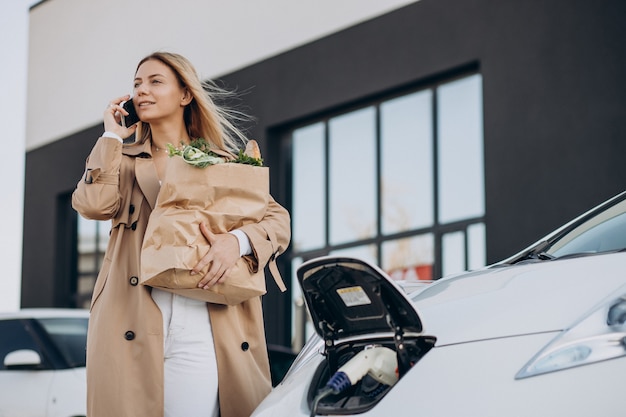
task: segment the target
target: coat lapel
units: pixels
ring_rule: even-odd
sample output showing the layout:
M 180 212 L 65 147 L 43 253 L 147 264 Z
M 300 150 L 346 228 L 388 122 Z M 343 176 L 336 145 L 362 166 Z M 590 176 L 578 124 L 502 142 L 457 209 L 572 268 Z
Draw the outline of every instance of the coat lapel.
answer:
M 160 188 L 160 184 L 155 166 L 152 157 L 150 143 L 151 142 L 147 141 L 145 143 L 127 147 L 124 152 L 129 155 L 135 156 L 135 176 L 138 184 L 150 205 L 152 210 L 155 208 L 158 195 Z

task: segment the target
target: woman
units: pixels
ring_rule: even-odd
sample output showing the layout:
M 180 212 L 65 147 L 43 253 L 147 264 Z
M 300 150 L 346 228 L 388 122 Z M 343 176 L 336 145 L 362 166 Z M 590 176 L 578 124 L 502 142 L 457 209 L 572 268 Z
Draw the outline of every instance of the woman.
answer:
M 87 414 L 91 417 L 181 417 L 205 416 L 238 417 L 248 416 L 271 388 L 260 297 L 232 306 L 205 303 L 147 287 L 138 284 L 142 241 L 150 213 L 155 205 L 160 184 L 167 171 L 169 157 L 165 151 L 167 143 L 178 145 L 199 137 L 209 140 L 216 151 L 228 156 L 235 152 L 245 138 L 228 120 L 224 111 L 215 105 L 208 95 L 191 64 L 182 56 L 170 53 L 155 53 L 140 61 L 135 76 L 133 101 L 141 122 L 129 127 L 120 125 L 120 117 L 129 115 L 121 105 L 129 96 L 114 98 L 104 113 L 105 132 L 95 145 L 86 163 L 86 171 L 73 194 L 73 207 L 86 219 L 113 220 L 109 244 L 93 293 L 87 347 Z M 258 224 L 251 224 L 226 234 L 213 234 L 203 225 L 200 231 L 212 246 L 191 273 L 199 276 L 198 288 L 207 288 L 226 279 L 230 269 L 242 255 L 255 270 L 260 270 L 273 258 L 285 250 L 290 240 L 290 218 L 285 209 L 271 199 L 267 214 Z M 122 141 L 135 133 L 137 141 L 126 146 Z M 203 277 L 197 273 L 209 265 L 209 270 Z

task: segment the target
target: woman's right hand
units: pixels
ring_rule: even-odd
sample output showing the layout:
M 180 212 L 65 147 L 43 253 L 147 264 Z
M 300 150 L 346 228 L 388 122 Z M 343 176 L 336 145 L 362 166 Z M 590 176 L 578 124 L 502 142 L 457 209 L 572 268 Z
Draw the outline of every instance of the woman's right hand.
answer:
M 129 127 L 125 127 L 120 124 L 122 115 L 128 116 L 128 112 L 122 107 L 122 103 L 130 99 L 130 95 L 126 95 L 114 99 L 110 101 L 109 106 L 105 109 L 103 118 L 104 120 L 104 130 L 110 132 L 115 133 L 123 139 L 130 137 L 135 131 L 137 127 L 137 123 Z

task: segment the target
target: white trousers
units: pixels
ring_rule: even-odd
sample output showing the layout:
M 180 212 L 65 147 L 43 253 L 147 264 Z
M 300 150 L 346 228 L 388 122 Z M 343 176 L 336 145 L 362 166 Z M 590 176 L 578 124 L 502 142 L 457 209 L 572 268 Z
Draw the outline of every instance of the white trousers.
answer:
M 152 297 L 162 312 L 164 337 L 164 382 L 165 410 L 164 417 L 217 417 L 219 414 L 217 365 L 212 331 L 206 304 L 207 303 L 153 288 Z

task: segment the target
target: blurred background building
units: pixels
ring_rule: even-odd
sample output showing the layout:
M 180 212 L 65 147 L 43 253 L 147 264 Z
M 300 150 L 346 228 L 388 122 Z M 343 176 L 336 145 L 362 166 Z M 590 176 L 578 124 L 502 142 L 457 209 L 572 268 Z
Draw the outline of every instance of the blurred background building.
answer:
M 280 294 L 270 281 L 264 303 L 269 343 L 287 346 L 305 337 L 297 330 L 299 291 L 294 272 L 301 262 L 322 255 L 349 254 L 373 261 L 397 279 L 430 279 L 495 262 L 518 251 L 559 225 L 625 188 L 626 115 L 626 50 L 626 3 L 621 0 L 470 0 L 319 0 L 315 2 L 271 1 L 110 1 L 47 0 L 30 9 L 22 306 L 87 307 L 107 241 L 110 223 L 81 220 L 70 206 L 71 193 L 82 175 L 85 159 L 102 130 L 101 113 L 112 98 L 131 92 L 135 65 L 144 56 L 158 49 L 181 53 L 194 62 L 201 76 L 240 93 L 239 107 L 257 120 L 247 126 L 250 137 L 258 139 L 266 164 L 270 166 L 272 195 L 292 213 L 293 240 L 288 252 L 278 260 L 282 273 L 292 281 L 287 294 Z

